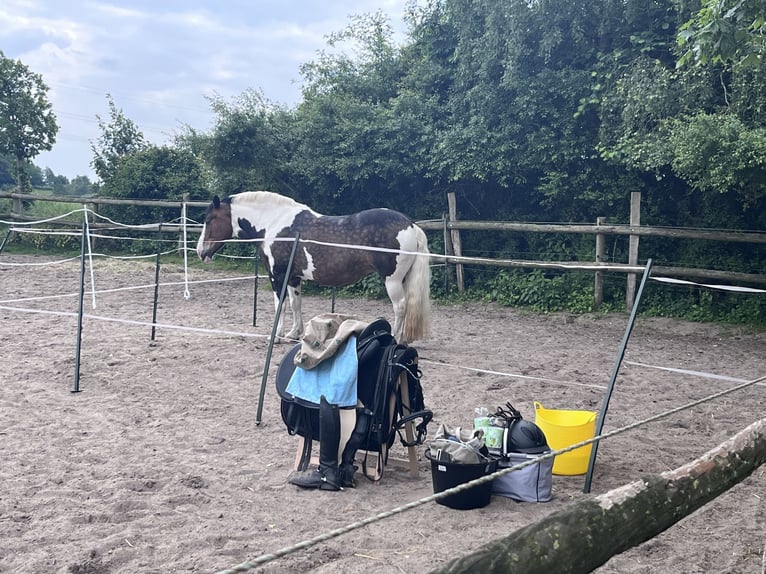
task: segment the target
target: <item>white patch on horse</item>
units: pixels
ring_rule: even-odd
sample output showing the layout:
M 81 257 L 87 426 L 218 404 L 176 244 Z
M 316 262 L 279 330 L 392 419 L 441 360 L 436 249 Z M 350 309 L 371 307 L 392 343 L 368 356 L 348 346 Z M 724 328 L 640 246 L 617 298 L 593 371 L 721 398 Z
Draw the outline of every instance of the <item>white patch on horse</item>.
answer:
M 271 251 L 271 247 L 274 241 L 270 240 L 264 240 L 262 246 L 263 253 L 267 260 L 269 269 L 272 270 L 274 269 L 275 259 Z
M 313 258 L 309 251 L 307 247 L 303 247 L 304 255 L 306 259 L 306 267 L 300 271 L 301 278 L 307 280 L 314 280 L 314 272 L 316 268 L 313 261 Z

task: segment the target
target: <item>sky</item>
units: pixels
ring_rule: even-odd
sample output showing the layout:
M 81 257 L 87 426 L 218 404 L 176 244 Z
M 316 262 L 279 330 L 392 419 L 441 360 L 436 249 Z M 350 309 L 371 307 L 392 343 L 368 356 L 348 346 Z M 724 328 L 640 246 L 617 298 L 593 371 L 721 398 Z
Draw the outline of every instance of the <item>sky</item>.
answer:
M 207 97 L 220 97 L 229 102 L 249 89 L 260 90 L 269 101 L 293 107 L 300 99 L 301 82 L 300 65 L 315 60 L 320 50 L 327 48 L 327 35 L 344 30 L 354 15 L 380 11 L 388 17 L 397 41 L 403 39 L 406 25 L 402 22 L 407 0 L 139 0 L 107 1 L 68 0 L 3 0 L 0 4 L 0 49 L 7 58 L 19 60 L 45 81 L 59 128 L 54 148 L 35 157 L 33 163 L 70 179 L 82 174 L 97 181 L 90 164 L 93 156 L 91 146 L 100 136 L 97 115 L 109 123 L 108 95 L 152 144 L 169 144 L 185 124 L 203 132 L 212 128 L 214 119 Z

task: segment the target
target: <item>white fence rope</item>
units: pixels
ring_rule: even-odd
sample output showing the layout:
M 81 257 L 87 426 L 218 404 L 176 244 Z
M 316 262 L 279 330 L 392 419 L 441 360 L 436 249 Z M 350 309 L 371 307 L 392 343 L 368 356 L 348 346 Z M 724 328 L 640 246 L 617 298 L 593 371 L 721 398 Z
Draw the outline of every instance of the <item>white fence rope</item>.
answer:
M 58 221 L 73 215 L 81 212 L 81 209 L 77 209 L 67 213 L 39 220 L 27 222 L 12 221 L 0 220 L 0 224 L 7 225 L 11 227 L 33 225 Z
M 699 371 L 670 367 L 660 366 L 631 361 L 623 361 L 626 365 L 652 369 L 661 370 L 674 373 L 724 381 L 738 383 L 746 382 L 745 379 L 738 378 L 721 375 Z M 758 383 L 758 386 L 766 386 L 764 383 Z
M 184 297 L 187 301 L 190 297 L 190 292 L 188 286 L 188 259 L 187 236 L 187 227 L 186 223 L 187 219 L 186 214 L 186 205 L 185 201 L 182 205 L 182 225 L 183 233 L 182 232 L 183 241 L 184 275 L 185 280 Z
M 0 304 L 28 302 L 79 296 L 78 292 L 57 294 L 0 300 Z M 237 277 L 214 279 L 209 279 L 193 280 L 188 283 L 192 284 L 219 283 L 241 281 L 251 281 L 255 279 L 255 276 L 245 276 L 241 277 Z M 143 289 L 154 288 L 156 284 L 153 283 L 149 284 L 139 285 L 97 290 L 96 294 L 102 294 Z M 174 282 L 161 282 L 156 285 L 161 286 L 172 286 L 185 285 L 185 281 L 176 281 Z M 86 291 L 85 294 L 90 295 L 91 291 Z M 266 276 L 258 276 L 259 280 Z M 61 262 L 73 261 L 71 260 L 66 260 Z M 79 257 L 74 259 L 79 261 Z
M 543 377 L 538 377 L 514 373 L 470 367 L 443 362 L 431 361 L 427 359 L 419 358 L 419 363 L 428 364 L 438 366 L 447 367 L 485 374 L 497 375 L 505 377 L 544 382 L 565 386 L 572 386 L 605 390 L 608 386 L 602 385 L 562 381 Z
M 95 277 L 93 261 L 93 257 L 88 217 L 89 210 L 86 204 L 83 205 L 84 221 L 84 231 L 87 244 L 87 252 L 89 264 L 92 298 L 92 308 L 95 309 L 96 305 Z
M 672 284 L 676 284 L 691 285 L 726 291 L 749 293 L 766 293 L 766 290 L 762 289 L 742 286 L 710 284 L 700 283 L 684 280 L 666 277 L 650 277 L 654 281 Z
M 130 325 L 146 327 L 155 327 L 165 329 L 217 335 L 233 336 L 251 338 L 261 338 L 268 339 L 270 335 L 232 331 L 226 330 L 184 326 L 171 324 L 146 321 L 142 321 L 110 317 L 83 313 L 83 318 L 101 321 Z M 54 316 L 78 317 L 78 313 L 74 312 L 58 311 L 46 310 L 0 305 L 0 309 L 10 311 L 33 314 L 40 314 Z

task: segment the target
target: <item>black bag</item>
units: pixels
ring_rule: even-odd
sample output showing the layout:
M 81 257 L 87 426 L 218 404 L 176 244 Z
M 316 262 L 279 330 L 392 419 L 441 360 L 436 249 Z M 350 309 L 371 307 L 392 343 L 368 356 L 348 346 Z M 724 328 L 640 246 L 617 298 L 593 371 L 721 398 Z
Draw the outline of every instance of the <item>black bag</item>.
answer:
M 403 446 L 413 446 L 422 444 L 427 434 L 427 426 L 433 415 L 425 406 L 423 392 L 420 381 L 421 373 L 417 365 L 418 354 L 415 348 L 397 343 L 391 332 L 391 325 L 384 319 L 379 319 L 369 324 L 357 338 L 358 379 L 357 396 L 361 406 L 357 406 L 357 421 L 353 433 L 357 440 L 361 437 L 357 449 L 384 454 L 383 460 L 378 456 L 378 477 L 382 472 L 382 467 L 387 461 L 388 450 L 393 444 L 397 433 Z M 293 359 L 301 347 L 298 343 L 285 355 L 277 371 L 276 380 L 277 391 L 281 398 L 281 414 L 289 434 L 304 437 L 304 448 L 298 470 L 308 468 L 313 440 L 319 440 L 319 405 L 306 401 L 287 393 L 286 389 L 295 367 Z M 409 405 L 403 400 L 401 390 L 396 384 L 401 372 L 406 372 Z M 405 424 L 416 420 L 414 440 L 408 441 L 401 432 Z M 368 476 L 365 457 L 363 464 L 364 474 Z

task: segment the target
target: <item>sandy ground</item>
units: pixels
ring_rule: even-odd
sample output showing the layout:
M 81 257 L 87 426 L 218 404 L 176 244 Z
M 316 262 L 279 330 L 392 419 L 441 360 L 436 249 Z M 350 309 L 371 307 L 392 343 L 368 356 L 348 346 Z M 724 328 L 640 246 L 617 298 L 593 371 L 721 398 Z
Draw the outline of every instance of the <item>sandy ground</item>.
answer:
M 273 312 L 271 293 L 259 290 L 257 327 L 252 327 L 252 281 L 192 283 L 185 299 L 182 267 L 162 267 L 160 295 L 157 322 L 199 330 L 158 329 L 153 342 L 149 326 L 134 323 L 152 321 L 152 287 L 97 293 L 95 310 L 88 295 L 84 313 L 123 321 L 83 320 L 80 393 L 74 393 L 79 262 L 40 266 L 46 258 L 0 255 L 0 381 L 0 572 L 102 574 L 110 573 L 211 572 L 221 570 L 432 494 L 430 466 L 419 447 L 420 471 L 417 479 L 391 464 L 378 484 L 360 478 L 357 488 L 336 492 L 302 491 L 286 483 L 297 444 L 284 430 L 272 381 L 279 361 L 290 346 L 275 346 L 266 388 L 261 425 L 255 422 Z M 689 462 L 758 419 L 766 413 L 766 387 L 761 384 L 602 442 L 590 494 L 583 494 L 584 476 L 553 476 L 554 499 L 547 503 L 519 503 L 497 496 L 482 510 L 460 511 L 430 503 L 265 564 L 257 572 L 367 573 L 424 572 L 584 497 L 599 494 L 651 473 L 658 473 Z M 533 421 L 535 400 L 548 408 L 599 409 L 629 317 L 623 313 L 606 316 L 533 315 L 490 304 L 435 305 L 432 338 L 418 343 L 426 402 L 435 413 L 432 434 L 439 423 L 470 426 L 475 406 L 494 407 L 510 401 Z M 734 488 L 656 538 L 609 560 L 597 573 L 761 573 L 766 536 L 766 468 L 762 467 Z M 766 333 L 673 320 L 639 318 L 628 346 L 625 361 L 699 371 L 750 380 L 766 374 Z M 735 385 L 731 382 L 626 364 L 620 370 L 604 430 L 612 430 Z M 100 259 L 93 269 L 97 291 L 153 285 L 153 263 L 132 264 Z M 392 314 L 387 301 L 339 299 L 336 310 L 367 320 Z M 304 301 L 305 317 L 331 310 L 328 299 L 308 296 Z M 195 264 L 189 276 L 193 282 L 223 277 Z M 29 308 L 69 314 L 29 313 Z

